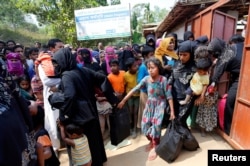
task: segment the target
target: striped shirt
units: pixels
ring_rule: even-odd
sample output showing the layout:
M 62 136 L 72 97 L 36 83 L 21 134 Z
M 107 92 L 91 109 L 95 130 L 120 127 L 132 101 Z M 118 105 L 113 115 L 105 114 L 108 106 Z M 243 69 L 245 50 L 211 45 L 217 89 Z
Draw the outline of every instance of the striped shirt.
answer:
M 74 139 L 75 146 L 73 147 L 71 147 L 71 151 L 73 164 L 74 166 L 83 165 L 87 163 L 91 160 L 91 156 L 88 142 L 87 138 L 84 134 L 84 136 L 77 139 Z

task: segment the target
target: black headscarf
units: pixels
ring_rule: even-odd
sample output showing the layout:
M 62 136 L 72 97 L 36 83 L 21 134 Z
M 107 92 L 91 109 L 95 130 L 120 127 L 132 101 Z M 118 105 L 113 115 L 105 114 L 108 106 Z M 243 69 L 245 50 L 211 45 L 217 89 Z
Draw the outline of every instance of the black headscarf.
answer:
M 90 64 L 92 62 L 92 58 L 91 53 L 88 49 L 84 48 L 82 49 L 77 53 L 80 54 L 85 64 Z M 87 56 L 83 56 L 83 54 L 89 55 Z
M 193 32 L 189 31 L 186 31 L 184 34 L 183 38 L 185 42 L 186 41 L 190 39 L 188 38 L 193 38 L 194 40 L 194 36 Z
M 194 60 L 194 53 L 197 45 L 196 42 L 188 40 L 183 42 L 179 45 L 179 47 L 178 51 L 181 52 L 189 52 L 190 54 L 190 60 L 187 62 L 193 62 Z
M 209 52 L 213 52 L 212 53 L 215 58 L 217 58 L 222 55 L 222 54 L 224 51 L 226 47 L 226 42 L 216 37 L 217 38 L 212 39 L 208 46 L 208 48 L 207 48 Z
M 154 48 L 155 48 L 155 35 L 151 34 L 148 34 L 146 37 L 146 45 L 150 46 Z M 154 45 L 149 45 L 149 41 L 150 43 L 152 40 L 153 44 Z
M 61 49 L 54 54 L 52 60 L 53 63 L 57 64 L 56 68 L 55 66 L 55 73 L 58 77 L 59 76 L 65 71 L 69 71 L 75 68 L 76 68 L 77 63 L 76 60 L 76 56 L 72 54 L 69 48 L 63 48 Z

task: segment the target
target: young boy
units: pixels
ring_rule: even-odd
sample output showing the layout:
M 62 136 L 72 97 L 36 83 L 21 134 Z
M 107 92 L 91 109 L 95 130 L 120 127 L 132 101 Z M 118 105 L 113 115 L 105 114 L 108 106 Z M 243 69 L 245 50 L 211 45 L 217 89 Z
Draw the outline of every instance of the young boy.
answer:
M 198 96 L 205 92 L 208 84 L 209 84 L 209 75 L 208 71 L 212 64 L 212 62 L 210 58 L 201 58 L 196 61 L 196 72 L 193 76 L 191 81 L 190 82 L 190 87 L 185 91 L 186 95 L 186 96 L 185 100 L 181 100 L 179 103 L 182 105 L 184 105 L 188 103 L 193 95 L 197 95 Z
M 126 93 L 127 93 L 137 85 L 137 75 L 138 67 L 137 63 L 134 58 L 128 58 L 125 64 L 128 69 L 124 76 Z M 139 92 L 138 92 L 134 94 L 133 95 L 130 99 L 128 99 L 127 105 L 130 113 L 132 132 L 132 138 L 136 138 L 136 130 L 138 117 L 139 101 Z
M 74 124 L 69 124 L 64 127 L 64 125 L 60 123 L 59 122 L 61 132 L 61 136 L 62 138 L 65 142 L 66 143 L 71 146 L 71 150 L 72 160 L 74 166 L 91 166 L 92 161 L 88 142 L 87 138 L 83 133 L 83 132 L 82 128 Z M 69 137 L 66 137 L 66 133 L 67 135 Z
M 121 100 L 123 97 L 123 95 L 125 91 L 125 81 L 124 79 L 125 71 L 119 70 L 119 63 L 117 59 L 112 59 L 111 61 L 110 59 L 109 65 L 111 69 L 111 73 L 108 76 L 108 78 L 115 92 L 115 93 L 119 100 Z

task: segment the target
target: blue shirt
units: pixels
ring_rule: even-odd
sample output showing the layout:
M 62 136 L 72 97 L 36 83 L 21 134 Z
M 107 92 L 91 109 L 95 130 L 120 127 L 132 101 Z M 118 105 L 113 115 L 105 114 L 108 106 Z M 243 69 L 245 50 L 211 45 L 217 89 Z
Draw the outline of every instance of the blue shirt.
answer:
M 141 83 L 140 82 L 144 77 L 149 75 L 148 70 L 145 64 L 143 63 L 142 63 L 139 68 L 138 70 L 137 83 Z M 146 88 L 142 89 L 141 90 L 141 91 L 146 93 L 147 92 Z

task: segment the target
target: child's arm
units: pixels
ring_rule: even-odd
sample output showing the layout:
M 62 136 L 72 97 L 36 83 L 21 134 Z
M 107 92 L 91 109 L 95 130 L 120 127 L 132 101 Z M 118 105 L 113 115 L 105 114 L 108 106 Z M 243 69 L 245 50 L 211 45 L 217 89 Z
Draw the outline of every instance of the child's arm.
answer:
M 73 140 L 69 138 L 66 137 L 65 130 L 63 125 L 60 125 L 60 129 L 61 135 L 62 140 L 67 144 L 73 147 L 75 146 L 75 144 Z
M 133 95 L 135 91 L 133 89 L 130 91 L 129 92 L 122 100 L 118 105 L 117 107 L 121 109 L 129 98 Z
M 208 85 L 203 85 L 203 89 L 201 94 L 195 101 L 195 105 L 197 106 L 203 103 L 205 99 L 205 95 Z
M 36 148 L 37 156 L 37 160 L 38 166 L 44 166 L 44 159 L 45 161 L 43 151 L 43 147 L 40 143 L 36 143 Z
M 131 90 L 129 92 L 122 100 L 117 106 L 117 108 L 120 108 L 121 109 L 129 98 L 138 90 L 144 87 L 146 83 L 146 78 L 147 80 L 146 76 L 138 85 Z
M 173 100 L 174 99 L 168 99 L 168 101 L 170 109 L 170 116 L 169 120 L 171 120 L 175 119 L 174 107 Z
M 49 146 L 45 146 L 44 148 L 43 146 L 43 152 L 44 158 L 45 160 L 50 158 L 52 155 L 51 148 Z

